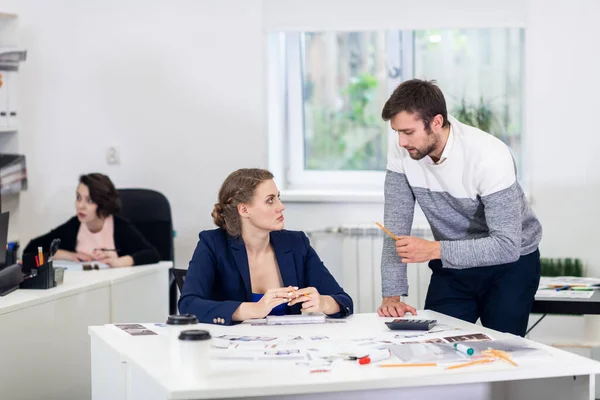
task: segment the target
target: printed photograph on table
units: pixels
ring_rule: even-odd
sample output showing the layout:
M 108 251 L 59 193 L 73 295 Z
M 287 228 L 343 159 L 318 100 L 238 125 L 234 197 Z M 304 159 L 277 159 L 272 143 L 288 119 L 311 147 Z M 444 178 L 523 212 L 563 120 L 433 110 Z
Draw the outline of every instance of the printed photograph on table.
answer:
M 469 334 L 447 337 L 442 338 L 447 342 L 450 343 L 468 341 L 488 341 L 492 339 L 488 336 L 482 333 L 475 333 L 473 334 Z
M 133 336 L 142 336 L 157 335 L 157 333 L 139 324 L 116 324 L 115 326 L 127 333 Z

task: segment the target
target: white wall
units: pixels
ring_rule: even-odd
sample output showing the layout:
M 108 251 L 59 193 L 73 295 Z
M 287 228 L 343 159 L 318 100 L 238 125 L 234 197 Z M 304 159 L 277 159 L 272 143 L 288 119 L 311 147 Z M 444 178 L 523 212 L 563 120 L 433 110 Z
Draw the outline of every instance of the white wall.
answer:
M 2 8 L 20 14 L 21 43 L 30 53 L 22 69 L 22 131 L 18 134 L 20 147 L 28 157 L 30 190 L 21 195 L 21 241 L 47 230 L 70 217 L 77 175 L 95 170 L 108 173 L 120 187 L 134 186 L 155 188 L 166 194 L 172 203 L 176 231 L 176 256 L 179 264 L 187 264 L 199 230 L 211 227 L 210 214 L 218 187 L 228 172 L 240 166 L 267 166 L 264 29 L 296 24 L 308 15 L 295 19 L 278 18 L 279 2 L 265 1 L 264 22 L 262 0 L 192 1 L 113 0 L 100 2 L 23 0 L 3 0 Z M 535 210 L 544 224 L 543 254 L 549 256 L 579 256 L 596 265 L 595 273 L 600 274 L 600 257 L 594 250 L 595 229 L 600 219 L 595 202 L 600 190 L 600 169 L 594 167 L 594 156 L 600 148 L 593 118 L 600 105 L 596 92 L 600 85 L 600 61 L 594 53 L 594 38 L 600 37 L 600 27 L 593 19 L 600 11 L 600 3 L 593 0 L 509 2 L 503 14 L 496 0 L 478 1 L 479 15 L 487 15 L 480 4 L 489 4 L 492 15 L 519 15 L 522 3 L 527 15 L 527 132 L 525 152 Z M 382 218 L 382 204 L 287 204 L 287 227 L 294 229 L 310 229 Z M 106 148 L 115 144 L 121 148 L 122 165 L 108 167 L 105 162 Z M 302 7 L 316 7 L 322 3 L 310 1 Z
M 600 97 L 596 94 L 600 88 L 600 58 L 593 49 L 598 48 L 597 39 L 600 35 L 600 26 L 594 19 L 600 12 L 600 2 L 593 0 L 578 0 L 570 2 L 563 0 L 529 0 L 522 3 L 526 16 L 526 131 L 523 154 L 527 189 L 533 201 L 532 206 L 542 223 L 544 231 L 541 247 L 542 255 L 548 257 L 580 257 L 587 263 L 589 274 L 600 276 L 600 255 L 596 250 L 595 239 L 600 239 L 596 229 L 600 224 L 600 212 L 597 205 L 600 194 L 600 169 L 596 165 L 595 157 L 600 150 L 600 136 L 596 131 L 594 117 L 600 108 Z M 316 226 L 329 226 L 341 222 L 368 222 L 382 215 L 382 206 L 374 204 L 358 206 L 352 204 L 290 204 L 287 211 L 293 216 L 287 220 L 297 228 L 312 229 Z
M 21 45 L 28 49 L 28 59 L 21 68 L 22 131 L 18 133 L 20 149 L 28 156 L 29 190 L 20 196 L 21 220 L 19 235 L 24 246 L 32 236 L 45 232 L 74 214 L 74 193 L 79 173 L 98 171 L 108 173 L 118 187 L 149 187 L 163 192 L 170 199 L 176 231 L 176 262 L 187 265 L 200 230 L 210 227 L 210 215 L 219 185 L 230 171 L 241 166 L 266 166 L 266 137 L 264 111 L 264 61 L 260 0 L 180 1 L 173 2 L 132 0 L 82 1 L 3 0 L 1 8 L 20 14 Z M 106 149 L 114 144 L 120 147 L 122 162 L 120 166 L 108 166 L 105 161 Z
M 588 264 L 590 273 L 600 276 L 600 255 L 597 243 L 599 238 L 600 214 L 598 206 L 600 195 L 600 169 L 597 162 L 600 149 L 600 137 L 595 119 L 600 109 L 600 58 L 597 53 L 600 28 L 596 16 L 600 14 L 600 2 L 593 0 L 564 1 L 530 0 L 527 24 L 527 90 L 526 103 L 527 127 L 532 192 L 535 210 L 543 225 L 544 233 L 541 248 L 543 255 L 553 257 L 582 257 Z

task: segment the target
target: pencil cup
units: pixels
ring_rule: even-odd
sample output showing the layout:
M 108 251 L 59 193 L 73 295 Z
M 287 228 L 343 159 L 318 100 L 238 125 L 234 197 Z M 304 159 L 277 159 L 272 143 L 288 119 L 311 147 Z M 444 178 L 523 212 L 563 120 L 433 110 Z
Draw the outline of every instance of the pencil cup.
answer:
M 28 258 L 24 256 L 23 261 L 24 271 L 30 270 L 30 277 L 23 280 L 20 285 L 20 288 L 25 289 L 49 289 L 56 286 L 55 271 L 52 261 L 45 262 L 45 263 L 38 267 L 35 266 L 34 258 Z M 44 259 L 47 259 L 48 255 L 44 253 Z

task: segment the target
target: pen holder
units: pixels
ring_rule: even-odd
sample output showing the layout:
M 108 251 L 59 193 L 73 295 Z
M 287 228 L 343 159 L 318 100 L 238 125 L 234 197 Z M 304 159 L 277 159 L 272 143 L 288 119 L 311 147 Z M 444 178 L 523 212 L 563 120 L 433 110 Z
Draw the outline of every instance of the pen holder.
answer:
M 30 277 L 23 280 L 20 285 L 20 288 L 25 289 L 48 289 L 56 286 L 55 271 L 52 261 L 46 262 L 39 267 L 35 266 L 34 258 L 28 259 L 24 254 L 23 260 L 24 270 L 29 269 L 31 273 Z M 47 259 L 48 255 L 44 253 L 44 259 Z

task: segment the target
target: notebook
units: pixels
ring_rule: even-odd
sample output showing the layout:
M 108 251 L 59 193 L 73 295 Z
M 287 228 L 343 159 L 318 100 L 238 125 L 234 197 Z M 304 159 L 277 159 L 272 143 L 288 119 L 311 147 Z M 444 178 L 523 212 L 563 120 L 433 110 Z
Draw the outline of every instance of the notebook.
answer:
M 282 325 L 305 324 L 317 324 L 326 322 L 326 318 L 325 314 L 319 313 L 304 313 L 306 314 L 286 315 L 278 316 L 274 315 L 270 315 L 266 317 L 266 325 Z

